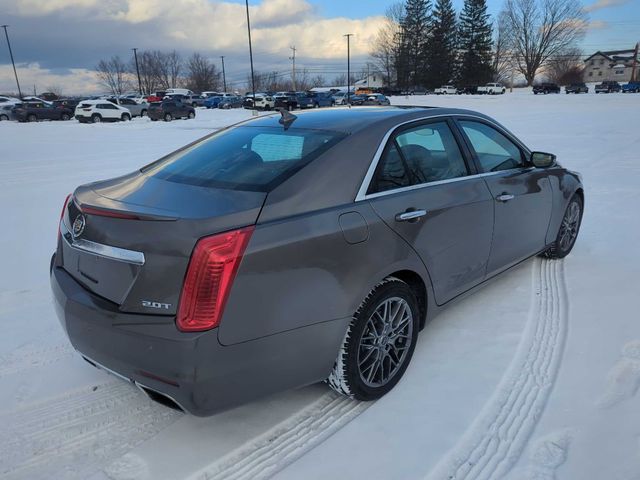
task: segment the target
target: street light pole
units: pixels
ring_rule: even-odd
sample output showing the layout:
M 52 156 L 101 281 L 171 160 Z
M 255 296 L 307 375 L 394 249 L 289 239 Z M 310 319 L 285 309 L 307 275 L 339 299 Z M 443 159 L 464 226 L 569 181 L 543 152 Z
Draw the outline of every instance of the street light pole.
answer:
M 344 34 L 346 35 L 342 35 L 347 38 L 347 69 L 348 67 L 347 74 L 347 85 L 348 89 L 347 94 L 347 104 L 350 105 L 350 37 L 354 35 L 352 34 Z
M 225 66 L 224 61 L 224 56 L 220 56 L 222 63 L 223 84 L 224 93 L 225 92 L 227 91 L 226 82 Z
M 19 95 L 19 98 L 22 99 L 22 95 L 15 64 L 13 55 L 9 38 L 7 29 L 9 25 L 1 25 L 4 30 L 7 43 L 13 68 L 17 86 Z
M 133 48 L 134 55 L 136 67 L 138 81 L 139 87 L 139 92 L 142 97 L 143 94 L 141 80 L 139 68 L 137 53 L 137 48 Z
M 291 49 L 293 53 L 291 57 L 288 58 L 292 61 L 292 77 L 293 91 L 296 91 L 296 71 L 295 67 L 296 55 L 296 48 L 297 47 L 293 46 L 289 48 Z
M 251 73 L 252 89 L 253 104 L 255 108 L 255 86 L 254 69 L 253 65 L 252 44 L 251 37 L 250 22 L 249 9 L 248 0 L 245 0 L 246 6 L 247 25 L 248 31 L 249 50 L 250 56 Z M 256 110 L 253 111 L 257 112 Z

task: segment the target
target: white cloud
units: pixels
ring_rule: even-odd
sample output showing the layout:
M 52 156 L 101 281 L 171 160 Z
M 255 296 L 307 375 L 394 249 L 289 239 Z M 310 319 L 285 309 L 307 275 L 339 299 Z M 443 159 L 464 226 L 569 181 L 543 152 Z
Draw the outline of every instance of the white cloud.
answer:
M 602 9 L 612 7 L 619 6 L 628 3 L 629 0 L 595 0 L 597 1 L 587 6 L 583 9 L 587 12 L 591 12 Z
M 245 52 L 247 43 L 245 6 L 239 3 L 204 0 L 0 0 L 0 7 L 5 5 L 9 11 L 25 16 L 39 16 L 61 12 L 75 19 L 84 18 L 91 20 L 101 19 L 138 28 L 152 29 L 157 47 L 163 49 L 170 48 L 206 51 Z M 258 4 L 250 7 L 254 46 L 258 51 L 287 52 L 290 45 L 296 44 L 301 56 L 325 59 L 345 57 L 345 42 L 342 34 L 354 33 L 352 40 L 352 52 L 354 56 L 368 55 L 369 45 L 384 21 L 379 16 L 356 19 L 320 17 L 307 0 L 263 0 Z M 101 32 L 103 40 L 109 42 L 109 31 Z
M 102 92 L 104 88 L 100 86 L 94 71 L 83 69 L 72 69 L 67 73 L 63 74 L 59 73 L 55 73 L 48 69 L 43 68 L 37 63 L 19 64 L 17 66 L 20 84 L 24 95 L 33 94 L 34 85 L 37 93 L 48 91 L 54 87 L 58 87 L 62 89 L 62 94 L 89 94 Z M 0 92 L 11 93 L 17 93 L 17 88 L 12 67 L 9 63 L 8 65 L 0 65 Z

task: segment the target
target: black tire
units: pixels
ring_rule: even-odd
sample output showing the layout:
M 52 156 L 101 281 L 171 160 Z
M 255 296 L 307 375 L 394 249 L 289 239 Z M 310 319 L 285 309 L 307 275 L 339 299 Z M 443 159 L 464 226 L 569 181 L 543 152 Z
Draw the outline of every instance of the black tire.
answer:
M 66 121 L 70 120 L 70 118 L 71 118 L 69 114 L 63 113 L 61 116 L 61 120 Z
M 159 120 L 156 118 L 151 118 L 151 121 L 155 122 Z
M 121 120 L 124 121 L 129 121 L 131 120 L 131 116 L 129 114 L 125 113 L 123 113 L 121 117 Z
M 326 381 L 332 389 L 339 393 L 358 400 L 368 401 L 378 399 L 390 391 L 399 381 L 411 360 L 417 339 L 420 321 L 420 311 L 416 297 L 408 284 L 394 277 L 388 277 L 376 286 L 363 301 L 355 314 L 342 343 L 333 370 Z M 382 316 L 375 314 L 386 302 L 392 302 L 390 308 L 396 305 L 403 308 L 402 317 L 397 324 L 401 329 L 388 331 L 386 326 L 379 336 L 373 323 L 383 321 Z M 384 379 L 384 366 L 387 359 L 389 367 L 388 378 Z M 395 356 L 397 362 L 394 367 L 391 362 Z M 395 317 L 389 323 L 384 325 L 393 325 Z M 407 333 L 400 337 L 398 331 Z M 382 377 L 376 382 L 378 372 Z M 390 338 L 395 334 L 395 339 Z M 369 377 L 369 381 L 363 377 Z
M 30 122 L 37 122 L 38 120 L 36 115 L 34 114 L 29 114 L 27 117 L 27 121 Z
M 147 115 L 147 111 L 148 110 L 145 109 L 141 110 L 140 116 L 142 117 L 146 117 Z
M 8 115 L 3 114 L 1 115 L 0 116 L 0 121 L 8 121 L 9 119 Z
M 164 117 L 163 117 L 165 122 L 169 122 L 173 120 L 173 117 L 171 113 L 165 113 Z
M 568 255 L 571 251 L 577 238 L 581 224 L 583 213 L 583 201 L 579 194 L 574 194 L 566 208 L 559 230 L 553 244 L 542 254 L 548 258 L 561 259 Z M 571 235 L 568 241 L 566 235 Z M 576 210 L 577 207 L 577 216 L 574 218 Z
M 189 112 L 187 118 L 190 119 L 194 119 L 196 115 L 195 116 L 195 112 Z
M 91 118 L 91 122 L 94 123 L 101 123 L 102 119 L 102 117 L 98 114 L 93 114 Z

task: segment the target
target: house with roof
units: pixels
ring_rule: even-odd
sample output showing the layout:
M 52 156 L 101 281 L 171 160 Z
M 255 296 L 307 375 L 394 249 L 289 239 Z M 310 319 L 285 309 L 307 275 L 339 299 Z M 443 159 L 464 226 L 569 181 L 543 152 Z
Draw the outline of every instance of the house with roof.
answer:
M 584 80 L 588 82 L 614 81 L 623 82 L 631 81 L 632 73 L 635 67 L 636 73 L 636 78 L 640 73 L 640 56 L 637 48 L 626 50 L 604 51 L 598 51 L 585 59 Z

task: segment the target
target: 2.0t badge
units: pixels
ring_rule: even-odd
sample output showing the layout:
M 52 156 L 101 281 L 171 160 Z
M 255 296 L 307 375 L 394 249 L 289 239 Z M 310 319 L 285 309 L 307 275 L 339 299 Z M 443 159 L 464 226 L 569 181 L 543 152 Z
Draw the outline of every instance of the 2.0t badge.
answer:
M 80 236 L 83 232 L 85 228 L 86 222 L 85 218 L 83 214 L 79 214 L 75 219 L 72 226 L 72 234 L 73 238 L 76 238 Z

